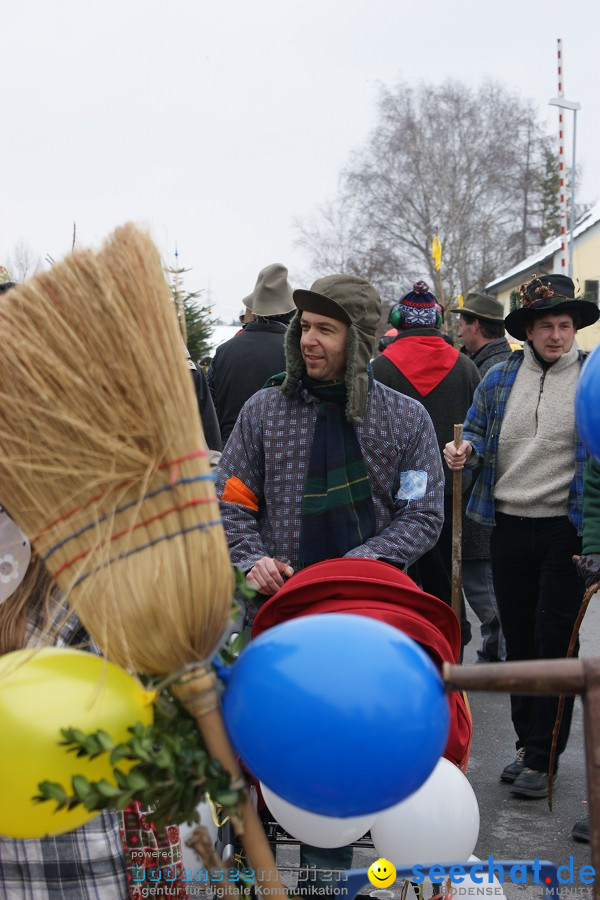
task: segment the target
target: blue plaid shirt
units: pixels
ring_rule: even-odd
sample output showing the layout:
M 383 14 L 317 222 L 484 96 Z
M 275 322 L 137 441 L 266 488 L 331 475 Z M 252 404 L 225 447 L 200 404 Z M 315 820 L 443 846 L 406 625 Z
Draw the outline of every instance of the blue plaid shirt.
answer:
M 508 359 L 492 367 L 478 386 L 464 424 L 464 439 L 470 441 L 479 457 L 480 470 L 467 509 L 467 516 L 484 525 L 495 525 L 495 507 L 493 491 L 496 480 L 496 467 L 499 435 L 509 395 L 524 357 L 524 351 L 514 351 Z M 580 535 L 583 529 L 583 476 L 588 454 L 577 436 L 575 451 L 576 461 L 575 474 L 570 488 L 568 502 L 568 517 Z M 580 364 L 584 362 L 585 354 L 579 351 Z
M 317 402 L 305 391 L 289 398 L 275 386 L 257 392 L 246 402 L 227 442 L 216 471 L 216 487 L 233 564 L 247 571 L 264 555 L 287 558 L 295 571 L 299 565 L 299 547 L 302 522 L 301 507 L 317 413 Z M 443 492 L 444 480 L 439 449 L 431 418 L 420 403 L 373 380 L 363 422 L 355 428 L 370 480 L 376 520 L 376 534 L 345 555 L 354 557 L 381 558 L 407 568 L 436 544 L 443 523 Z M 228 485 L 235 481 L 246 493 L 246 498 L 228 495 Z

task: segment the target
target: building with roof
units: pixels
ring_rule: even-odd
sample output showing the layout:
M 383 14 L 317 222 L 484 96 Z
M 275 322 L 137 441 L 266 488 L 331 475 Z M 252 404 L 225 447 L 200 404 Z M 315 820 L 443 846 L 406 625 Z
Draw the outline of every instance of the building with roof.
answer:
M 598 304 L 600 297 L 600 202 L 585 213 L 578 221 L 573 232 L 573 277 L 577 294 L 585 294 Z M 510 294 L 533 275 L 556 273 L 561 271 L 560 260 L 561 238 L 556 236 L 537 251 L 486 285 L 486 292 L 495 295 L 504 304 L 505 314 L 510 313 Z M 600 343 L 600 321 L 578 333 L 577 342 L 581 349 L 588 351 Z

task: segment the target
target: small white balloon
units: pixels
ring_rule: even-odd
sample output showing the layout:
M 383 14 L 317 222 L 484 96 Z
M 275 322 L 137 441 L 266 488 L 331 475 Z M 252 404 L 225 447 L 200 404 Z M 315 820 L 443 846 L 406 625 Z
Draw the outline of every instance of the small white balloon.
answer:
M 441 757 L 433 772 L 424 784 L 404 801 L 378 814 L 370 829 L 375 849 L 378 855 L 390 861 L 397 867 L 410 866 L 421 863 L 433 863 L 468 859 L 477 842 L 480 820 L 477 800 L 469 781 L 453 763 Z
M 363 816 L 343 818 L 325 816 L 307 811 L 292 804 L 277 795 L 261 782 L 261 790 L 266 804 L 271 813 L 280 826 L 293 837 L 314 847 L 333 848 L 345 846 L 360 838 L 368 832 L 375 817 L 375 813 Z

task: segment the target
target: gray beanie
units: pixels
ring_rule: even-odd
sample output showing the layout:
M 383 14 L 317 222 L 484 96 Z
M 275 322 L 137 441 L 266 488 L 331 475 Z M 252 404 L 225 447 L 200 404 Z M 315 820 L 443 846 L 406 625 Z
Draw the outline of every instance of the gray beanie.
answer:
M 304 310 L 344 322 L 349 326 L 346 349 L 346 386 L 347 392 L 346 419 L 353 424 L 359 424 L 365 415 L 369 382 L 367 368 L 374 351 L 376 330 L 381 317 L 381 300 L 375 288 L 364 278 L 352 275 L 335 274 L 318 279 L 309 290 L 299 289 L 293 292 L 294 302 L 299 311 L 290 324 L 285 338 L 286 366 L 286 377 L 282 386 L 283 394 L 290 395 L 295 391 L 305 370 L 300 348 L 301 326 L 301 314 Z

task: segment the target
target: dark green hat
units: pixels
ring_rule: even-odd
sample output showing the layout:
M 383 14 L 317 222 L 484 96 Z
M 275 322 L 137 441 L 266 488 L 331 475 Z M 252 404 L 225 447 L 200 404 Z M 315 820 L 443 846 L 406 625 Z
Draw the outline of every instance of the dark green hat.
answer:
M 502 302 L 490 295 L 474 292 L 470 292 L 464 302 L 462 307 L 458 306 L 452 308 L 449 312 L 456 313 L 465 313 L 480 319 L 495 322 L 502 322 L 504 319 L 504 308 Z
M 296 388 L 304 369 L 300 348 L 301 324 L 301 311 L 311 312 L 341 321 L 349 326 L 346 350 L 346 382 L 347 394 L 346 419 L 354 424 L 359 423 L 364 416 L 368 395 L 368 376 L 367 369 L 374 350 L 376 331 L 381 315 L 381 299 L 374 287 L 365 279 L 359 276 L 340 274 L 334 274 L 319 279 L 313 283 L 310 290 L 296 289 L 293 294 L 294 302 L 299 311 L 290 324 L 286 336 L 286 376 L 281 391 L 290 395 Z

